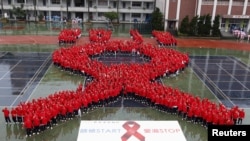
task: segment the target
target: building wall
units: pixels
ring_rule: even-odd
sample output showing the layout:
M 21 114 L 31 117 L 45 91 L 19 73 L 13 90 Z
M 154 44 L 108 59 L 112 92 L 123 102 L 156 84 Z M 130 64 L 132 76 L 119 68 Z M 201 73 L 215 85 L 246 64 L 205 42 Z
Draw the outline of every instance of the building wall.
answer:
M 182 0 L 181 3 L 180 13 L 179 22 L 180 20 L 179 24 L 180 26 L 180 24 L 184 17 L 185 18 L 187 15 L 189 18 L 190 21 L 194 16 L 196 16 L 197 5 L 196 1 L 198 0 Z
M 213 5 L 202 5 L 201 8 L 201 13 L 200 14 L 201 16 L 209 14 L 210 15 L 212 15 L 213 7 Z
M 179 27 L 182 20 L 187 16 L 188 16 L 190 20 L 195 16 L 198 15 L 202 16 L 205 15 L 209 14 L 212 18 L 213 21 L 215 17 L 215 16 L 220 15 L 222 21 L 221 26 L 224 25 L 225 28 L 225 22 L 228 26 L 232 25 L 229 23 L 232 21 L 240 23 L 245 23 L 243 24 L 249 23 L 247 28 L 243 27 L 248 31 L 250 28 L 250 21 L 248 17 L 250 17 L 250 0 L 166 0 L 168 1 L 162 0 L 157 0 L 157 4 L 162 7 L 166 6 L 165 7 L 160 9 L 165 9 L 162 13 L 167 13 L 165 17 L 165 29 L 169 28 L 169 24 L 173 23 L 175 20 L 176 27 Z M 180 9 L 178 9 L 178 2 L 182 2 L 180 4 Z M 210 24 L 213 24 L 212 20 Z M 161 5 L 164 4 L 164 6 Z
M 216 10 L 216 15 L 221 15 L 219 16 L 227 15 L 228 9 L 228 5 L 217 5 Z
M 250 5 L 249 5 L 247 6 L 246 15 L 250 15 Z M 249 3 L 250 4 L 250 0 Z
M 243 11 L 243 6 L 232 6 L 231 15 L 242 15 Z
M 179 0 L 170 0 L 169 5 L 168 18 L 169 19 L 176 19 L 177 7 L 177 1 Z

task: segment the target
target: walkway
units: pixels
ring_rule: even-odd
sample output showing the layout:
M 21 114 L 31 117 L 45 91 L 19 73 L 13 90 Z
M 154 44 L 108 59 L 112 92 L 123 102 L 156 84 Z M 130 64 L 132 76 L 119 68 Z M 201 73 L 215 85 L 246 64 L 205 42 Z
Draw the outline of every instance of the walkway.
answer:
M 247 41 L 227 40 L 207 39 L 202 39 L 182 38 L 177 38 L 178 46 L 181 47 L 190 47 L 209 48 L 224 48 L 240 50 L 250 50 L 250 45 Z M 29 35 L 21 35 L 19 36 L 0 36 L 0 44 L 57 44 L 57 36 L 47 36 L 39 35 L 35 36 Z M 89 43 L 88 37 L 82 37 L 78 40 L 77 44 Z M 149 43 L 156 44 L 156 43 L 155 39 L 151 38 L 144 38 L 144 42 Z M 130 38 L 128 37 L 112 37 L 112 40 L 130 40 Z

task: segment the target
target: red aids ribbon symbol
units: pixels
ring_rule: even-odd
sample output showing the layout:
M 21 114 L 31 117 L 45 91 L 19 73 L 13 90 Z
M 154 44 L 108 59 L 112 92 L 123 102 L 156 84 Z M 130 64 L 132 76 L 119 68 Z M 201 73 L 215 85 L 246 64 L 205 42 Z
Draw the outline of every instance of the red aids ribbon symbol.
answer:
M 135 32 L 131 33 L 133 37 L 133 41 L 117 40 L 109 41 L 111 33 L 110 31 L 100 30 L 90 30 L 90 43 L 88 44 L 73 46 L 64 48 L 64 47 L 55 50 L 52 55 L 52 59 L 55 66 L 57 66 L 63 70 L 76 74 L 90 77 L 91 82 L 86 84 L 86 87 L 82 88 L 82 84 L 75 90 L 67 90 L 56 92 L 45 98 L 40 98 L 31 102 L 26 101 L 26 103 L 21 102 L 15 109 L 27 120 L 30 116 L 26 112 L 22 112 L 22 109 L 32 109 L 33 114 L 39 114 L 38 116 L 45 117 L 40 115 L 46 111 L 52 115 L 50 120 L 54 120 L 55 115 L 58 115 L 65 117 L 58 120 L 64 120 L 71 117 L 67 116 L 67 111 L 73 112 L 81 108 L 86 113 L 88 113 L 86 109 L 105 105 L 118 99 L 129 95 L 140 99 L 140 102 L 145 103 L 156 108 L 170 108 L 177 107 L 178 111 L 186 115 L 190 113 L 186 110 L 192 111 L 195 110 L 197 105 L 199 106 L 202 111 L 211 111 L 217 109 L 229 114 L 231 110 L 235 111 L 233 106 L 230 110 L 224 107 L 226 106 L 220 104 L 216 108 L 216 103 L 210 101 L 206 98 L 202 99 L 198 97 L 182 91 L 178 89 L 170 87 L 158 82 L 157 79 L 174 73 L 179 73 L 179 71 L 184 69 L 189 63 L 189 55 L 170 48 L 160 47 L 149 44 L 143 43 L 139 34 Z M 112 63 L 108 66 L 94 57 L 103 54 L 110 53 L 110 52 L 116 55 L 116 53 L 130 53 L 133 55 L 138 55 L 145 61 L 142 63 L 137 62 L 129 64 L 123 63 L 118 64 Z M 128 130 L 123 139 L 125 141 L 133 135 L 144 141 L 143 136 L 137 132 L 140 126 L 134 122 L 130 122 L 134 126 L 130 127 L 129 122 L 123 127 Z M 222 116 L 227 123 L 224 124 L 233 124 L 231 116 Z
M 127 121 L 127 122 L 123 124 L 123 128 L 127 130 L 127 132 L 121 137 L 122 141 L 127 141 L 131 136 L 135 136 L 138 140 L 139 138 L 139 141 L 145 141 L 145 137 L 137 131 L 140 127 L 141 126 L 137 123 L 133 121 Z

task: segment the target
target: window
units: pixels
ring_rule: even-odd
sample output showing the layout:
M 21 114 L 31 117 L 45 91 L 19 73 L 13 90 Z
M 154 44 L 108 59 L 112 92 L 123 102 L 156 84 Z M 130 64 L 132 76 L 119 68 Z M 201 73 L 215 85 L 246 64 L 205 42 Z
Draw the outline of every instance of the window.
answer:
M 148 1 L 146 4 L 146 8 L 149 9 L 150 5 L 150 3 Z
M 124 9 L 125 7 L 126 9 L 126 2 L 124 2 L 122 4 Z
M 228 5 L 229 4 L 229 0 L 218 0 L 217 3 L 219 5 Z
M 83 0 L 75 0 L 75 6 L 78 7 L 84 7 L 85 5 L 85 1 Z
M 103 12 L 99 12 L 98 15 L 98 17 L 100 17 L 104 16 L 104 13 Z
M 116 8 L 117 6 L 116 1 L 114 1 L 113 4 L 113 8 Z
M 141 16 L 141 14 L 139 13 L 132 13 L 131 17 L 132 15 L 132 18 L 140 18 Z
M 51 0 L 51 3 L 54 4 L 60 4 L 60 0 Z
M 233 0 L 233 5 L 244 5 L 244 0 Z
M 24 0 L 17 0 L 17 3 L 24 3 Z
M 202 4 L 206 4 L 211 5 L 214 3 L 214 0 L 202 0 Z
M 132 7 L 141 7 L 141 2 L 132 2 Z
M 46 0 L 43 0 L 43 6 L 46 6 Z
M 108 5 L 108 1 L 106 0 L 98 0 L 98 5 L 103 6 L 107 6 Z

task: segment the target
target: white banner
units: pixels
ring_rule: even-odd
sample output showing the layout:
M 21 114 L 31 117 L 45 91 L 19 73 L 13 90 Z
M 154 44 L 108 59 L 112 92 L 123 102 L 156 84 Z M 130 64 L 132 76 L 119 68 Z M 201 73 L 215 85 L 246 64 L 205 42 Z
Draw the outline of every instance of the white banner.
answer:
M 178 122 L 179 121 L 100 121 L 86 120 L 82 120 L 80 126 L 77 141 L 157 141 L 186 141 L 186 139 Z

